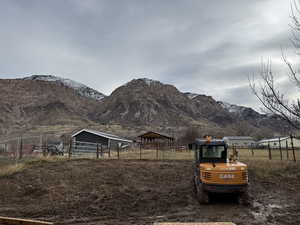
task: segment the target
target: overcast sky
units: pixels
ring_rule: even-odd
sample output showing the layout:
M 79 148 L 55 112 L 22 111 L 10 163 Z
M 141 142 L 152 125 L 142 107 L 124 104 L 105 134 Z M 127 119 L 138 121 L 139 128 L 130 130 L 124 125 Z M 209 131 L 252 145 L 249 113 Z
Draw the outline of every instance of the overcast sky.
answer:
M 295 55 L 290 43 L 290 6 L 288 0 L 168 0 L 52 0 L 46 1 L 0 0 L 0 78 L 14 78 L 37 74 L 51 74 L 79 81 L 108 95 L 116 88 L 132 79 L 144 77 L 175 85 L 179 90 L 211 95 L 216 99 L 242 105 L 258 107 L 258 102 L 248 88 L 248 76 L 259 72 L 261 59 L 272 58 L 274 69 L 280 81 L 279 85 L 291 96 L 295 96 L 296 90 L 292 89 L 286 74 L 287 70 L 281 60 L 281 45 L 292 60 Z

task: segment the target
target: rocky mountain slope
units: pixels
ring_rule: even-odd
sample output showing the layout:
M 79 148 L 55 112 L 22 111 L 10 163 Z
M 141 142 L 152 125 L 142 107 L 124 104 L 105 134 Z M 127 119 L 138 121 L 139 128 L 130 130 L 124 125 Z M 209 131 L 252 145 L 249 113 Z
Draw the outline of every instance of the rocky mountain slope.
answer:
M 175 87 L 171 85 L 161 83 L 161 82 L 144 78 L 142 79 L 135 79 L 116 89 L 111 95 L 104 99 L 103 103 L 94 115 L 94 120 L 98 120 L 104 123 L 112 122 L 136 126 L 145 125 L 151 125 L 167 127 L 178 127 L 183 126 L 190 127 L 192 126 L 201 127 L 201 129 L 215 129 L 224 130 L 224 133 L 230 130 L 231 134 L 239 134 L 234 132 L 236 124 L 243 122 L 243 126 L 246 126 L 254 132 L 259 128 L 280 130 L 284 123 L 276 117 L 270 117 L 261 114 L 250 108 L 236 106 L 215 101 L 211 96 L 189 93 L 182 93 Z
M 111 95 L 104 99 L 103 103 L 95 115 L 95 119 L 106 122 L 112 121 L 118 123 L 123 123 L 133 125 L 142 125 L 149 124 L 159 126 L 173 126 L 193 123 L 198 113 L 196 108 L 191 104 L 186 104 L 191 100 L 179 91 L 174 86 L 162 84 L 161 82 L 148 79 L 135 79 L 116 89 Z
M 70 79 L 62 78 L 57 76 L 49 75 L 31 75 L 33 76 L 22 78 L 25 80 L 36 80 L 53 82 L 64 85 L 65 86 L 74 89 L 78 94 L 82 96 L 91 98 L 95 100 L 101 101 L 105 96 L 105 95 L 96 90 L 93 89 L 81 83 L 74 81 Z
M 4 134 L 13 130 L 28 129 L 37 125 L 44 125 L 44 126 L 60 124 L 76 124 L 89 123 L 89 113 L 95 108 L 98 103 L 98 101 L 85 97 L 80 96 L 79 94 L 72 89 L 63 85 L 53 82 L 36 80 L 6 79 L 0 79 L 0 86 L 1 93 L 0 98 L 0 134 Z
M 204 131 L 214 132 L 218 130 L 220 135 L 239 135 L 242 128 L 241 124 L 253 133 L 263 128 L 271 132 L 275 130 L 281 131 L 286 124 L 277 117 L 262 115 L 250 108 L 232 105 L 228 103 L 218 102 L 210 96 L 190 93 L 183 93 L 173 86 L 149 79 L 135 79 L 116 89 L 111 95 L 104 98 L 100 92 L 95 93 L 85 86 L 69 80 L 52 76 L 33 76 L 21 79 L 0 80 L 0 88 L 3 93 L 0 97 L 0 135 L 17 129 L 29 129 L 35 126 L 52 126 L 66 124 L 85 127 L 91 124 L 115 124 L 138 129 L 145 127 L 149 129 L 164 130 L 180 133 L 183 127 L 196 127 Z

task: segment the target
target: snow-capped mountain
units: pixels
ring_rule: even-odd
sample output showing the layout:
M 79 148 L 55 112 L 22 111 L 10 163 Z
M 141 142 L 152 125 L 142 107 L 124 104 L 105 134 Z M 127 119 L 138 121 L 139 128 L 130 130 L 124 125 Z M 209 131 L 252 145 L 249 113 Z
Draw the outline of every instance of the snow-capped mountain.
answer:
M 254 118 L 259 118 L 263 116 L 266 116 L 259 113 L 253 109 L 248 107 L 231 104 L 226 102 L 218 101 L 218 102 L 223 108 L 227 110 L 231 113 L 235 114 L 245 119 Z
M 227 102 L 218 101 L 218 102 L 223 108 L 228 110 L 229 112 L 234 113 L 239 113 L 243 111 L 246 107 L 236 105 L 232 104 L 231 104 Z
M 187 96 L 188 97 L 191 99 L 193 99 L 198 96 L 200 95 L 198 94 L 189 92 L 185 92 L 185 93 Z
M 57 76 L 49 75 L 31 75 L 33 76 L 22 78 L 25 80 L 39 80 L 43 81 L 56 82 L 73 89 L 78 92 L 79 95 L 90 98 L 100 101 L 101 100 L 105 97 L 105 95 L 96 90 L 89 87 L 81 83 L 74 81 L 70 79 L 62 78 Z
M 255 132 L 262 128 L 278 131 L 285 127 L 285 123 L 277 117 L 260 114 L 253 109 L 222 102 L 218 102 L 211 96 L 207 96 L 202 94 L 184 93 L 180 92 L 175 86 L 144 78 L 140 79 L 135 79 L 119 87 L 113 91 L 111 95 L 104 98 L 104 95 L 82 84 L 71 80 L 49 75 L 36 75 L 20 79 L 0 79 L 0 89 L 4 91 L 0 97 L 0 135 L 11 127 L 16 127 L 16 130 L 25 125 L 26 127 L 43 126 L 62 124 L 84 126 L 89 123 L 114 124 L 119 124 L 123 126 L 134 127 L 138 128 L 142 126 L 167 129 L 181 130 L 177 128 L 200 126 L 205 130 L 217 130 L 224 133 L 228 132 L 232 132 L 236 129 L 235 125 L 242 121 Z

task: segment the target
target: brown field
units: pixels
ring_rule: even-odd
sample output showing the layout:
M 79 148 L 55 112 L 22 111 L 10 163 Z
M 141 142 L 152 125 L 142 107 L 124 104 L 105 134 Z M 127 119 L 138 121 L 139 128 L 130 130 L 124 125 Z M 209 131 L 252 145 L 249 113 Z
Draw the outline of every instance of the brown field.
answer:
M 0 216 L 18 217 L 54 221 L 64 224 L 151 224 L 155 222 L 175 221 L 194 222 L 228 221 L 243 225 L 250 224 L 254 225 L 263 224 L 300 224 L 300 164 L 288 161 L 247 159 L 247 152 L 239 154 L 249 166 L 250 192 L 252 198 L 250 207 L 238 205 L 235 196 L 214 196 L 210 205 L 200 205 L 195 198 L 193 191 L 191 180 L 193 172 L 193 165 L 192 160 L 183 160 L 184 157 L 191 157 L 189 152 L 182 152 L 181 160 L 128 160 L 64 159 L 54 158 L 25 160 L 17 164 L 11 163 L 1 163 L 0 184 Z

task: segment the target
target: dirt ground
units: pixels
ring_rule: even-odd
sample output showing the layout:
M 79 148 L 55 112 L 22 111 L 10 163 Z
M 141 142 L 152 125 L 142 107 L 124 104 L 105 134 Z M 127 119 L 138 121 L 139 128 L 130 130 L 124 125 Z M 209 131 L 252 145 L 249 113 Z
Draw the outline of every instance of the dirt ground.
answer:
M 292 225 L 300 224 L 300 170 L 299 163 L 284 165 L 269 173 L 264 172 L 264 167 L 256 167 L 254 162 L 249 162 L 250 168 L 249 174 L 251 183 L 250 192 L 252 198 L 250 207 L 238 205 L 235 196 L 218 196 L 212 199 L 212 203 L 208 205 L 200 205 L 195 198 L 192 187 L 193 162 L 181 160 L 175 161 L 118 160 L 92 160 L 77 159 L 71 160 L 45 161 L 41 160 L 29 163 L 21 170 L 13 174 L 0 176 L 0 216 L 7 216 L 37 219 L 60 222 L 57 224 L 120 224 L 124 225 L 133 224 L 153 224 L 153 222 L 175 221 L 190 222 L 213 222 L 224 221 L 233 222 L 239 225 L 278 224 Z

